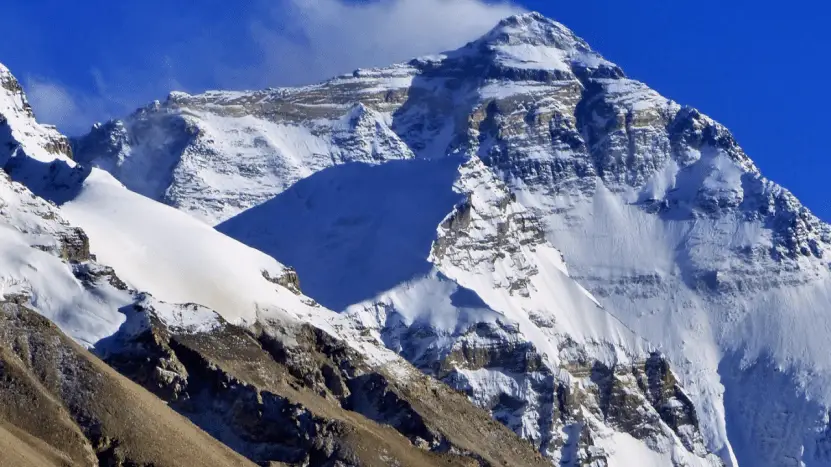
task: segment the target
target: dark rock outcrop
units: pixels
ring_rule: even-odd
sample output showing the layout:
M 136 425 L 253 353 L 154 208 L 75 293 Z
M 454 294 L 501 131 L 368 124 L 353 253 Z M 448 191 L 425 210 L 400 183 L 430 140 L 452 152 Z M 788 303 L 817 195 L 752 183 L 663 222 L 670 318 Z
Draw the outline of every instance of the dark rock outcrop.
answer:
M 305 324 L 266 323 L 249 330 L 222 322 L 218 329 L 203 333 L 178 333 L 165 326 L 149 308 L 134 307 L 132 320 L 147 320 L 146 330 L 134 335 L 121 333 L 99 351 L 107 362 L 169 403 L 172 407 L 229 446 L 257 462 L 322 465 L 341 464 L 426 464 L 430 465 L 485 464 L 544 464 L 544 460 L 532 447 L 496 423 L 459 394 L 415 371 L 404 381 L 366 363 L 355 350 L 321 330 Z
M 58 328 L 42 316 L 20 304 L 8 301 L 0 303 L 0 427 L 14 434 L 19 443 L 13 452 L 0 453 L 0 464 L 26 463 L 14 457 L 21 455 L 37 457 L 28 459 L 60 465 L 104 465 L 111 466 L 144 465 L 244 465 L 250 462 L 215 440 L 169 408 L 154 396 L 117 373 L 64 335 Z M 0 446 L 5 442 L 0 430 Z

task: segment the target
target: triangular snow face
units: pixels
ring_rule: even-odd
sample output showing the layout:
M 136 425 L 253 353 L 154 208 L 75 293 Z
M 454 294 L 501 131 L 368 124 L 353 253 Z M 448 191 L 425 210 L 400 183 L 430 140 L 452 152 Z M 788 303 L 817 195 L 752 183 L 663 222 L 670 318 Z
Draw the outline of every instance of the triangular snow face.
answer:
M 463 57 L 471 53 L 478 61 L 487 58 L 491 65 L 505 69 L 542 71 L 549 72 L 561 79 L 568 79 L 580 74 L 603 72 L 612 75 L 622 75 L 618 67 L 592 50 L 588 44 L 563 25 L 547 18 L 536 12 L 508 17 L 486 34 L 458 51 L 447 53 L 451 57 Z

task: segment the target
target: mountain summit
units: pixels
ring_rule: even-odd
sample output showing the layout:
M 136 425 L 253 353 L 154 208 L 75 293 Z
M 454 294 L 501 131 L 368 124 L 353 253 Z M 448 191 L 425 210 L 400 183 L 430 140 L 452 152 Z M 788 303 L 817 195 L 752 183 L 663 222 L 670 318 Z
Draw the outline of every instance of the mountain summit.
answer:
M 541 70 L 554 72 L 569 73 L 574 70 L 582 74 L 604 73 L 610 76 L 622 76 L 622 72 L 615 66 L 593 51 L 588 44 L 563 25 L 534 12 L 507 17 L 481 38 L 469 44 L 462 51 L 482 51 L 494 64 L 508 68 Z
M 96 366 L 110 366 L 171 406 L 166 418 L 189 429 L 188 444 L 211 439 L 213 462 L 232 464 L 225 446 L 258 463 L 424 464 L 697 465 L 831 464 L 831 365 L 825 348 L 831 329 L 831 273 L 828 261 L 831 231 L 788 191 L 765 178 L 726 128 L 695 109 L 678 104 L 626 75 L 558 22 L 530 13 L 506 18 L 491 31 L 459 49 L 381 68 L 363 69 L 310 86 L 249 91 L 176 92 L 68 143 L 54 129 L 37 124 L 16 81 L 0 67 L 0 161 L 6 174 L 3 219 L 9 251 L 2 310 L 26 337 L 64 333 L 93 351 L 74 350 Z M 125 433 L 94 407 L 48 386 L 44 393 L 69 414 L 63 421 L 78 436 L 78 452 L 105 462 L 177 463 L 139 450 L 143 434 Z M 28 310 L 53 321 L 62 331 L 31 326 Z M 0 344 L 20 354 L 17 337 L 0 338 Z M 23 355 L 35 377 L 44 364 Z

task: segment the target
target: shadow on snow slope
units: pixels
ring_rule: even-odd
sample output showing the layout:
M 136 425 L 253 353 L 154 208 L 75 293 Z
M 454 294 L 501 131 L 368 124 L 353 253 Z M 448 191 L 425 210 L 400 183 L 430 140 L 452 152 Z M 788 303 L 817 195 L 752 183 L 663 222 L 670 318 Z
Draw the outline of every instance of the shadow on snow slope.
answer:
M 338 311 L 384 292 L 403 282 L 428 273 L 432 266 L 427 260 L 437 228 L 444 218 L 463 197 L 452 190 L 461 159 L 453 157 L 443 159 L 390 161 L 381 165 L 350 163 L 327 168 L 300 181 L 271 200 L 248 210 L 217 226 L 217 230 L 273 257 L 279 261 L 296 269 L 304 292 L 327 308 Z
M 718 371 L 725 389 L 724 399 L 728 436 L 740 466 L 764 466 L 768 465 L 797 466 L 800 462 L 808 466 L 823 466 L 831 455 L 831 427 L 828 420 L 829 416 L 822 407 L 799 388 L 800 376 L 775 364 L 769 355 L 763 354 L 747 363 L 743 351 L 733 351 L 725 354 L 720 363 Z M 798 460 L 792 456 L 796 453 L 801 453 L 803 458 Z

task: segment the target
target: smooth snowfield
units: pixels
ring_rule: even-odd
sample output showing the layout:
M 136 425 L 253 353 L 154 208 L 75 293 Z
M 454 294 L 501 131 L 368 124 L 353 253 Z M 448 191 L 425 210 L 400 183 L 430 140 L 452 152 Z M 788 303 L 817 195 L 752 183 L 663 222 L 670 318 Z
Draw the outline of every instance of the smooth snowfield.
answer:
M 448 159 L 439 162 L 423 161 L 393 161 L 377 166 L 360 163 L 353 163 L 331 167 L 306 178 L 271 200 L 247 211 L 218 226 L 218 230 L 295 268 L 302 279 L 304 292 L 328 308 L 339 311 L 353 304 L 366 300 L 427 273 L 432 266 L 427 260 L 439 224 L 463 197 L 451 189 L 457 174 L 458 160 Z
M 215 310 L 231 321 L 241 323 L 254 323 L 258 304 L 275 304 L 280 302 L 281 296 L 274 284 L 264 278 L 262 272 L 267 271 L 272 276 L 278 276 L 283 267 L 271 258 L 218 233 L 208 226 L 181 212 L 129 191 L 105 171 L 93 170 L 76 198 L 62 206 L 62 211 L 72 224 L 82 227 L 91 239 L 92 251 L 100 261 L 111 266 L 137 289 L 150 292 L 160 300 L 173 303 L 195 302 Z
M 106 172 L 95 169 L 87 177 L 75 198 L 61 206 L 61 211 L 72 224 L 83 228 L 90 238 L 91 250 L 99 262 L 113 267 L 121 279 L 137 290 L 152 294 L 157 315 L 172 327 L 179 327 L 191 331 L 205 330 L 216 326 L 215 312 L 231 323 L 245 326 L 260 321 L 307 322 L 345 340 L 371 362 L 380 365 L 389 364 L 404 376 L 409 370 L 401 367 L 395 354 L 372 343 L 341 316 L 265 278 L 265 273 L 272 279 L 280 276 L 285 267 L 270 257 L 218 232 L 209 226 L 186 214 L 128 190 Z
M 73 274 L 70 266 L 54 255 L 31 247 L 38 239 L 21 231 L 19 227 L 2 220 L 0 224 L 0 294 L 6 297 L 22 294 L 29 297 L 31 306 L 58 325 L 68 334 L 82 343 L 89 345 L 116 332 L 124 319 L 118 308 L 131 302 L 129 295 L 108 286 L 97 288 L 93 291 L 87 290 Z M 13 201 L 6 189 L 3 199 L 6 203 Z

